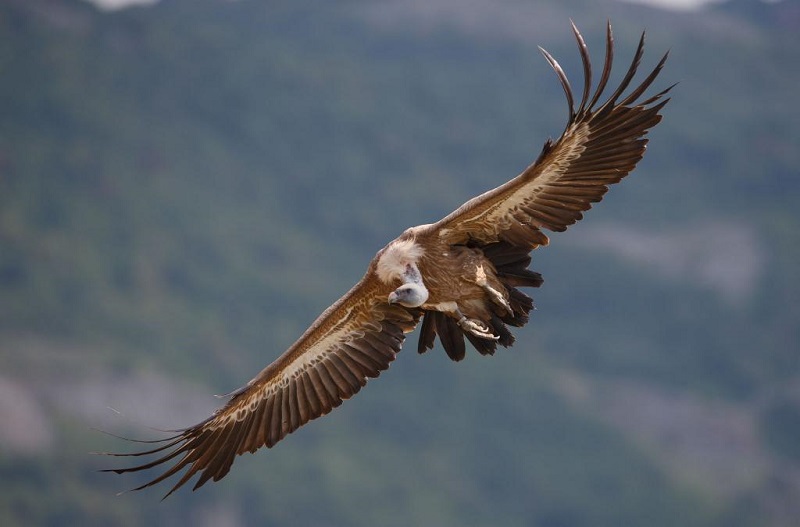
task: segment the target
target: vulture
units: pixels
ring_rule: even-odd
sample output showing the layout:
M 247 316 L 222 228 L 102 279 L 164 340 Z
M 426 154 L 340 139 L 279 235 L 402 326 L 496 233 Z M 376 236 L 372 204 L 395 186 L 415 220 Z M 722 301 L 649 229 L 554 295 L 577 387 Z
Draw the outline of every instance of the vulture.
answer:
M 541 286 L 542 275 L 529 269 L 531 250 L 549 243 L 545 230 L 559 232 L 581 219 L 592 203 L 600 201 L 608 188 L 632 171 L 645 152 L 647 131 L 661 121 L 660 111 L 670 99 L 663 96 L 675 85 L 651 96 L 644 95 L 664 66 L 668 53 L 640 83 L 629 90 L 644 52 L 643 32 L 631 64 L 617 88 L 604 98 L 612 68 L 614 45 L 610 22 L 606 27 L 605 60 L 598 84 L 593 88 L 591 63 L 585 41 L 573 22 L 572 29 L 580 54 L 584 79 L 579 104 L 563 69 L 547 50 L 539 48 L 556 75 L 566 96 L 569 114 L 566 127 L 558 140 L 548 140 L 536 160 L 516 177 L 472 199 L 436 223 L 411 227 L 375 254 L 362 279 L 317 318 L 292 346 L 241 388 L 229 394 L 229 400 L 210 417 L 167 438 L 149 441 L 145 451 L 106 454 L 116 456 L 152 456 L 150 461 L 133 466 L 106 470 L 122 474 L 164 466 L 164 472 L 134 490 L 153 486 L 187 468 L 165 498 L 198 474 L 194 489 L 226 476 L 236 456 L 274 445 L 307 422 L 329 413 L 389 367 L 404 343 L 405 336 L 421 322 L 417 351 L 421 353 L 434 347 L 437 336 L 444 351 L 454 362 L 465 358 L 466 341 L 482 355 L 493 355 L 498 345 L 509 348 L 515 339 L 508 327 L 524 327 L 533 307 L 532 299 L 518 288 Z

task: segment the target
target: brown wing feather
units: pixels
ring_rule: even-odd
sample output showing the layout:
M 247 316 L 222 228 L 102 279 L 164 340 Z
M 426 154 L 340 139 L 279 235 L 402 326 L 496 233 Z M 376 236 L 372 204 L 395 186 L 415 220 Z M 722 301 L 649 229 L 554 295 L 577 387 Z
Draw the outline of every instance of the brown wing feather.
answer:
M 597 105 L 611 73 L 613 58 L 613 38 L 610 23 L 607 27 L 605 60 L 601 80 L 591 96 L 592 69 L 586 45 L 580 33 L 573 23 L 573 29 L 581 55 L 585 79 L 581 101 L 576 112 L 571 86 L 558 62 L 548 53 L 542 50 L 545 57 L 555 71 L 565 92 L 569 109 L 569 120 L 561 137 L 555 142 L 548 141 L 537 160 L 516 178 L 471 200 L 431 227 L 450 243 L 470 243 L 483 245 L 501 241 L 530 248 L 548 244 L 548 237 L 540 230 L 562 231 L 582 218 L 582 214 L 603 197 L 609 185 L 618 182 L 631 171 L 642 157 L 646 146 L 645 134 L 662 119 L 659 112 L 669 99 L 661 99 L 671 87 L 641 102 L 637 102 L 659 74 L 666 60 L 666 54 L 650 74 L 625 99 L 620 100 L 636 73 L 643 53 L 644 33 L 639 43 L 631 65 L 620 85 L 604 103 Z
M 419 319 L 420 312 L 386 303 L 387 293 L 369 272 L 350 292 L 323 313 L 297 342 L 244 387 L 231 394 L 231 399 L 210 418 L 161 441 L 149 441 L 160 446 L 140 452 L 125 454 L 109 454 L 116 456 L 161 456 L 150 462 L 126 468 L 108 470 L 118 473 L 135 472 L 173 463 L 162 475 L 133 490 L 139 490 L 156 484 L 185 469 L 185 473 L 169 492 L 167 496 L 189 481 L 196 473 L 200 475 L 193 489 L 199 488 L 210 479 L 217 481 L 226 475 L 237 455 L 255 451 L 263 446 L 272 447 L 284 437 L 309 421 L 326 414 L 359 391 L 369 378 L 374 378 L 387 369 L 401 348 L 406 334 L 414 329 Z

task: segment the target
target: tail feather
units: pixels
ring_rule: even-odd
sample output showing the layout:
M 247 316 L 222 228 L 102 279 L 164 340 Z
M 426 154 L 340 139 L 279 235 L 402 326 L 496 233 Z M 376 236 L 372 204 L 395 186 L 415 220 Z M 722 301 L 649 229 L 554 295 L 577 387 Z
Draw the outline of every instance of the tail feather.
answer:
M 465 351 L 464 332 L 451 318 L 441 313 L 437 313 L 438 317 L 436 320 L 437 328 L 443 347 L 450 358 L 455 361 L 461 361 L 465 356 Z
M 478 337 L 469 333 L 465 333 L 465 335 L 474 348 L 482 355 L 494 355 L 497 345 L 497 341 Z
M 435 338 L 438 333 L 442 346 L 449 357 L 454 361 L 459 361 L 465 358 L 466 353 L 463 330 L 459 327 L 457 323 L 446 315 L 437 311 L 426 311 L 423 319 L 420 337 L 418 344 L 418 352 L 423 353 L 429 349 L 432 349 L 435 342 Z
M 540 273 L 526 269 L 515 269 L 505 270 L 498 270 L 497 276 L 508 286 L 513 287 L 539 287 L 543 284 L 543 279 Z
M 437 333 L 436 326 L 436 318 L 440 313 L 433 311 L 425 311 L 422 321 L 420 331 L 417 350 L 419 354 L 425 353 L 427 350 L 432 349 L 435 343 Z

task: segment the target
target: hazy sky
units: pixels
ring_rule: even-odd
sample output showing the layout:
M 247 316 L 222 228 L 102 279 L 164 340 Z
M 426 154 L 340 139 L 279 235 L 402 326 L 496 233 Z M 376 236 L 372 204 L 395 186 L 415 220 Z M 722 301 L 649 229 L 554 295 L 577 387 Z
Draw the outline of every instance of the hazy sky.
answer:
M 648 4 L 657 7 L 674 10 L 690 10 L 699 8 L 707 4 L 718 3 L 725 0 L 621 0 L 633 3 Z
M 681 10 L 688 10 L 695 9 L 704 5 L 712 3 L 720 2 L 725 0 L 621 0 L 635 3 L 648 4 L 666 9 Z M 153 4 L 159 0 L 84 0 L 95 4 L 105 9 L 119 9 L 131 5 L 140 5 Z
M 105 9 L 119 9 L 131 5 L 139 5 L 154 4 L 159 0 L 84 0 Z

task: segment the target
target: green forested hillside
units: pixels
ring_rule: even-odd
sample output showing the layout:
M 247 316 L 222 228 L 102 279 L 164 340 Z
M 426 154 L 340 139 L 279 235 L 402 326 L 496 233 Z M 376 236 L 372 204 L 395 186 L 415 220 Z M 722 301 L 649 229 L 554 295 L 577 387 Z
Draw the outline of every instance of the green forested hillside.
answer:
M 791 526 L 800 515 L 800 214 L 800 112 L 797 105 L 800 3 L 735 0 L 701 13 L 675 14 L 614 1 L 503 2 L 293 2 L 164 0 L 152 7 L 102 13 L 78 0 L 0 1 L 0 439 L 0 522 L 4 525 L 250 525 Z M 119 462 L 89 452 L 127 450 L 130 445 L 95 430 L 146 438 L 199 421 L 223 402 L 211 395 L 236 389 L 282 352 L 318 314 L 358 280 L 374 253 L 408 226 L 437 220 L 469 198 L 518 174 L 565 125 L 566 107 L 559 84 L 535 46 L 548 48 L 580 87 L 579 57 L 568 26 L 570 17 L 582 28 L 595 61 L 601 61 L 605 20 L 614 22 L 619 72 L 627 66 L 642 28 L 649 32 L 645 68 L 672 50 L 661 86 L 680 82 L 639 168 L 579 223 L 533 256 L 546 284 L 534 294 L 538 309 L 511 349 L 453 364 L 439 348 L 419 357 L 409 345 L 391 369 L 330 415 L 303 428 L 274 448 L 238 458 L 228 477 L 195 493 L 184 490 L 159 503 L 165 488 L 115 496 L 145 479 L 96 472 Z

